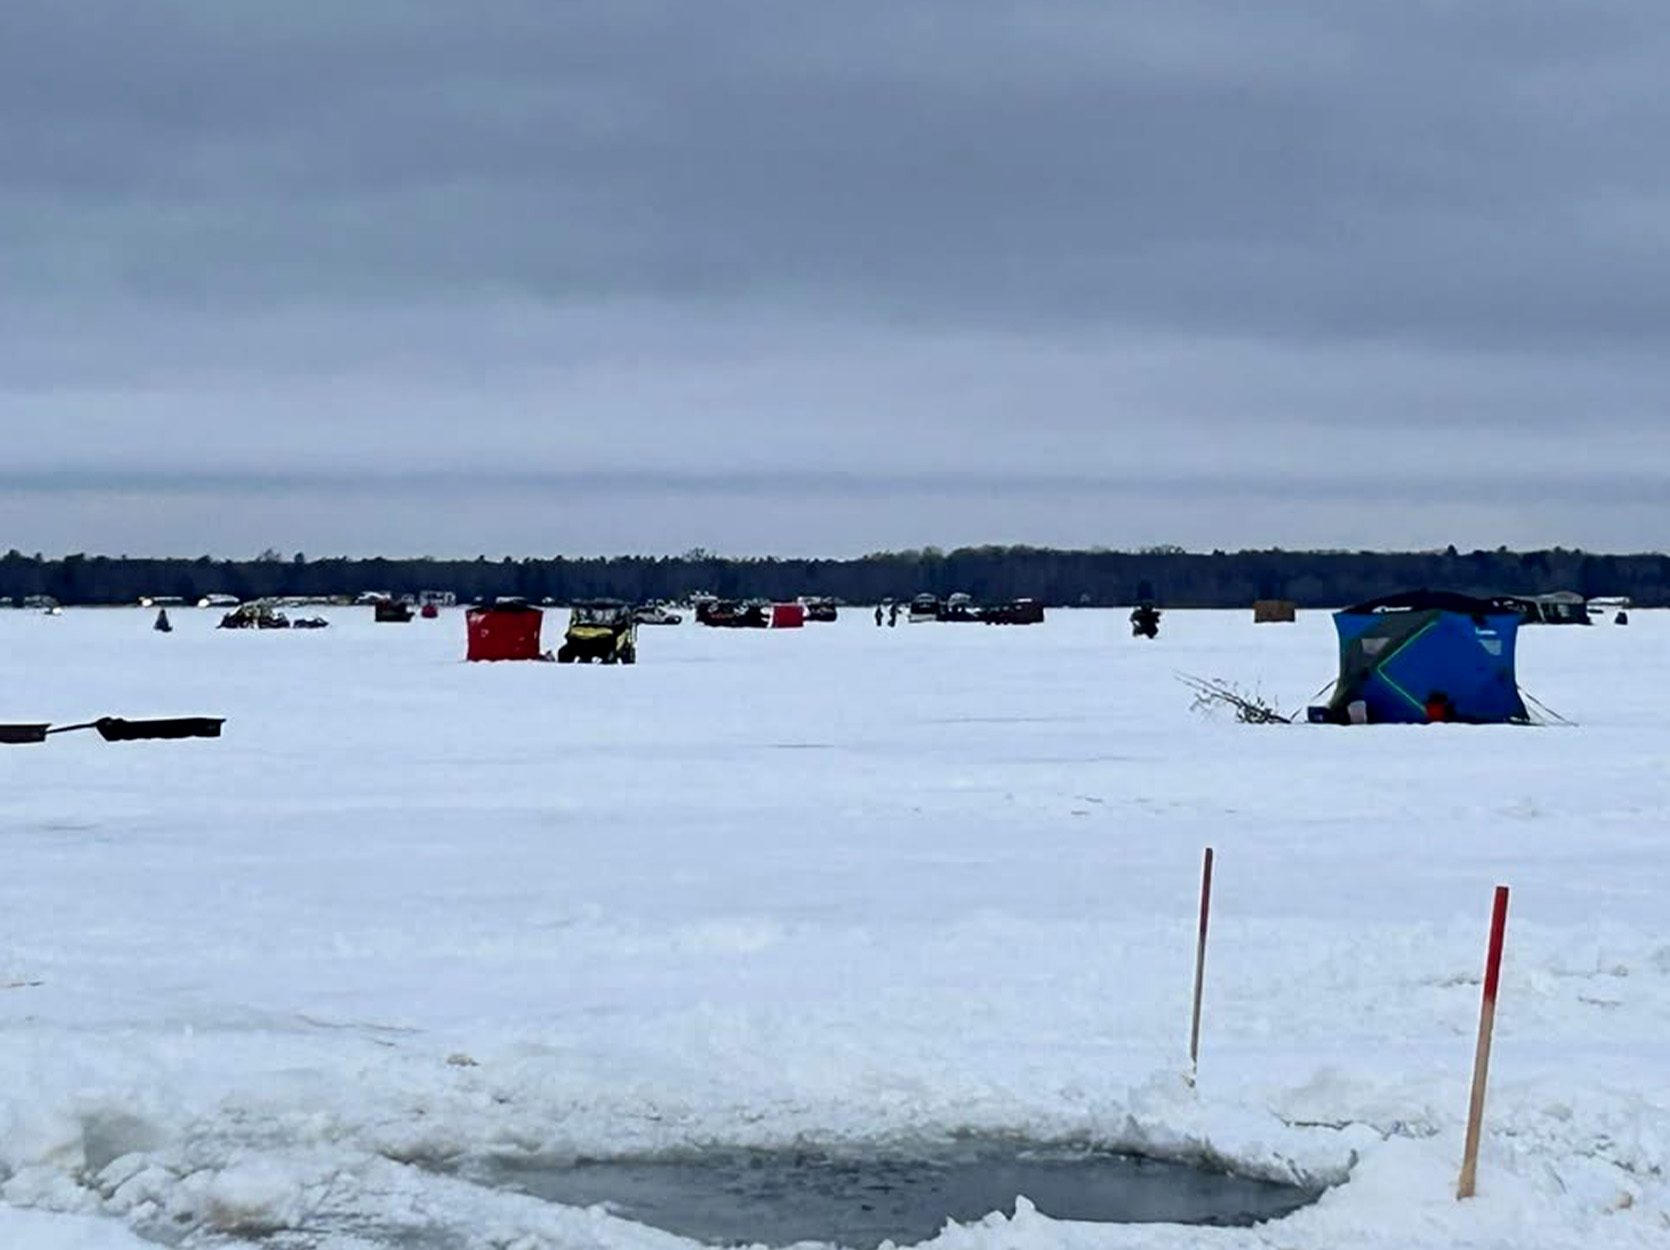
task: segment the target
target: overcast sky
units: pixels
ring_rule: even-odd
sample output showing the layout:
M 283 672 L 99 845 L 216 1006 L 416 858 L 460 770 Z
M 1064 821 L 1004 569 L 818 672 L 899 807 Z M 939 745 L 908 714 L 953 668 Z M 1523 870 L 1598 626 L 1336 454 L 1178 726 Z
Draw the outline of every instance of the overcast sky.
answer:
M 1665 549 L 1670 479 L 1670 21 L 1662 0 L 1220 0 L 596 0 L 5 0 L 0 28 L 0 549 L 147 554 L 533 554 L 685 551 L 840 555 L 922 544 L 1243 547 L 1580 546 L 1597 550 Z

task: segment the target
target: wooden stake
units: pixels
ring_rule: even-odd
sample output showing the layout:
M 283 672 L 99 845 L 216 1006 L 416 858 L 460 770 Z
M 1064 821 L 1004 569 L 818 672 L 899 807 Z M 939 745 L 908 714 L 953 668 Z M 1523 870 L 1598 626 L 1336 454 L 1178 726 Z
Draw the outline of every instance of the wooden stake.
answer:
M 1482 1124 L 1509 893 L 1508 887 L 1499 885 L 1495 890 L 1470 1100 L 1462 1166 L 1457 1189 L 1457 1200 L 1473 1197 L 1476 1189 L 1477 1160 Z
M 1205 960 L 1209 917 L 1214 852 L 1210 846 L 1204 850 L 1199 918 L 1190 1043 L 1190 1083 L 1193 1084 L 1197 1074 Z

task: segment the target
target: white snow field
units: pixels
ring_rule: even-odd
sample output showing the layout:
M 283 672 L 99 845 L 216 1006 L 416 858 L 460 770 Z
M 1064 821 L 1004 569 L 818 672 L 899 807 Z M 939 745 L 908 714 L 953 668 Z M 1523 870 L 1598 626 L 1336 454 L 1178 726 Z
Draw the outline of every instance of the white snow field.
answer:
M 1121 612 L 1054 612 L 1042 627 L 874 626 L 863 611 L 794 633 L 645 627 L 635 668 L 465 663 L 462 612 L 395 626 L 343 609 L 318 633 L 215 631 L 218 611 L 174 610 L 175 633 L 154 634 L 151 611 L 70 609 L 62 616 L 0 611 L 0 721 L 226 715 L 223 739 L 106 744 L 90 732 L 0 750 L 0 1248 L 266 1247 L 635 1248 L 694 1244 L 599 1209 L 571 1209 L 465 1180 L 471 1163 L 727 1146 L 932 1142 L 985 1133 L 1085 1142 L 1334 1185 L 1315 1206 L 1251 1229 L 1071 1223 L 1021 1209 L 940 1233 L 942 1248 L 1670 1247 L 1670 614 L 1637 612 L 1630 627 L 1530 628 L 1520 634 L 1520 683 L 1576 727 L 1251 727 L 1197 713 L 1174 671 L 1230 679 L 1296 709 L 1335 674 L 1330 618 L 1254 627 L 1248 613 L 1169 612 L 1157 642 L 1132 639 Z M 1492 887 L 1513 889 L 1477 1199 L 1455 1201 Z M 1205 845 L 1218 857 L 1199 1081 L 1185 1080 L 1199 868 Z

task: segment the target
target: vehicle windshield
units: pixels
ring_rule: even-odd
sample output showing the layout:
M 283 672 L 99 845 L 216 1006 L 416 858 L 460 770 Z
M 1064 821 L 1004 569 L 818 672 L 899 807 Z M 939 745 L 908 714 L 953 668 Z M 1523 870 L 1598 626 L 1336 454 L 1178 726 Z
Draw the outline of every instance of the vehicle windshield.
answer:
M 622 616 L 622 609 L 614 606 L 582 606 L 573 608 L 572 623 L 586 625 L 611 625 Z

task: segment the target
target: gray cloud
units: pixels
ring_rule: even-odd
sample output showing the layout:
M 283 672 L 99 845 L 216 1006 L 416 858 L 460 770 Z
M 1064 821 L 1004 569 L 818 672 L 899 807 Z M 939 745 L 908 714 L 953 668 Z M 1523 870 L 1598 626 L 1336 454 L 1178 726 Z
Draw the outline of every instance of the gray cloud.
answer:
M 1650 3 L 1484 5 L 933 0 L 910 3 L 395 3 L 240 5 L 205 0 L 0 6 L 0 423 L 9 445 L 0 520 L 23 546 L 187 550 L 228 542 L 335 550 L 545 550 L 528 520 L 607 551 L 727 544 L 742 550 L 840 551 L 935 541 L 1363 545 L 1570 542 L 1625 549 L 1663 544 L 1641 500 L 1670 484 L 1663 342 L 1670 330 L 1670 175 L 1661 157 L 1670 30 Z M 635 502 L 576 530 L 568 502 L 613 493 Z M 260 520 L 204 526 L 207 496 Z M 446 493 L 447 509 L 401 508 L 391 494 Z M 494 492 L 523 496 L 516 524 L 495 519 Z

